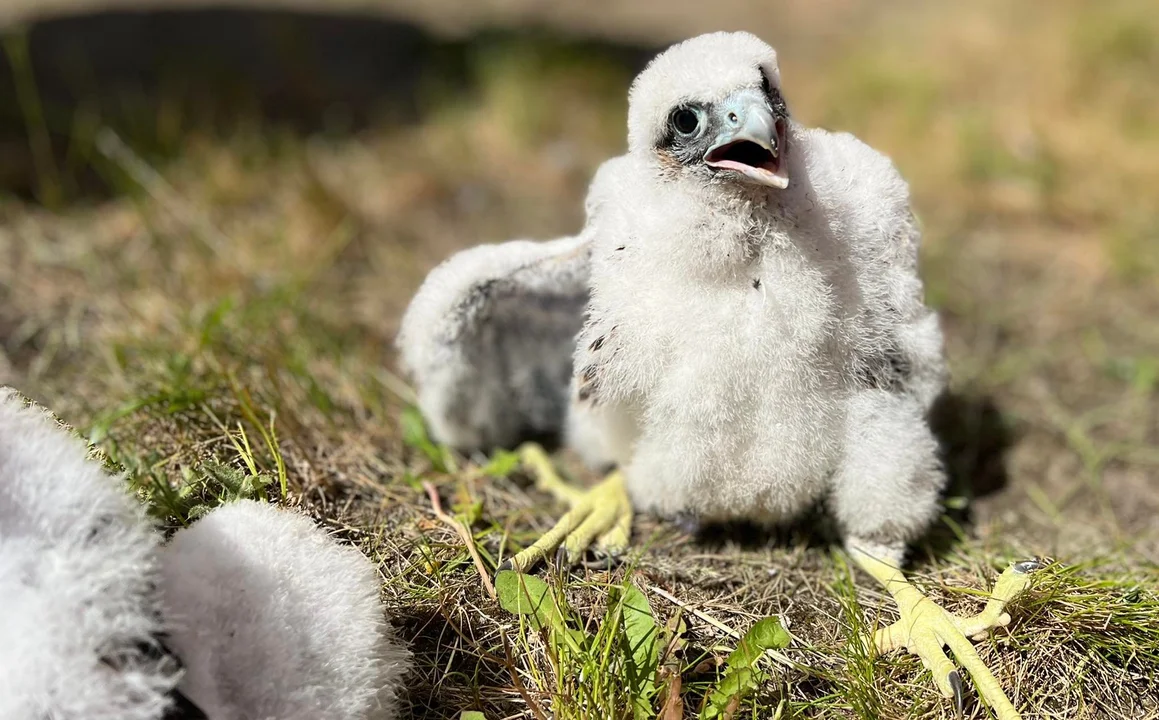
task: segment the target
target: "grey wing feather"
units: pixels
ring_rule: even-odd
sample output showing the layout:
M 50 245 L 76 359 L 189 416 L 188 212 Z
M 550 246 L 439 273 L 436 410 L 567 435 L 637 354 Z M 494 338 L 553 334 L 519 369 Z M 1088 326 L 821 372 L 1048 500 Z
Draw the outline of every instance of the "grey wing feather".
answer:
M 866 300 L 866 314 L 862 319 L 868 338 L 858 354 L 856 372 L 866 385 L 913 395 L 928 410 L 944 388 L 946 376 L 942 336 L 937 314 L 924 303 L 922 282 L 918 273 L 918 249 L 920 242 L 920 229 L 912 212 L 906 211 L 885 236 L 885 245 L 868 258 L 862 257 L 860 269 L 862 291 Z
M 918 250 L 920 243 L 920 226 L 911 210 L 897 229 L 904 259 L 898 262 L 894 272 L 900 277 L 893 285 L 893 305 L 898 315 L 893 333 L 900 360 L 898 369 L 902 378 L 901 388 L 916 397 L 928 411 L 945 388 L 948 376 L 944 353 L 943 337 L 937 313 L 924 303 L 923 286 L 918 273 Z
M 871 257 L 861 259 L 861 280 L 869 316 L 865 322 L 873 339 L 860 355 L 861 365 L 860 374 L 870 385 L 914 396 L 928 412 L 945 387 L 947 375 L 940 324 L 937 314 L 925 304 L 923 286 L 918 269 L 918 254 L 921 236 L 917 219 L 907 206 L 898 210 L 893 221 L 883 228 L 883 245 Z
M 859 319 L 861 337 L 853 371 L 866 385 L 911 394 L 928 410 L 944 388 L 947 374 L 944 360 L 942 335 L 937 315 L 925 303 L 919 269 L 920 226 L 912 210 L 908 187 L 890 160 L 848 133 L 831 134 L 817 129 L 813 148 L 827 174 L 825 201 L 838 210 L 855 262 L 863 303 L 863 314 Z M 851 175 L 860 178 L 858 183 L 849 182 Z
M 436 439 L 463 450 L 509 447 L 530 435 L 556 435 L 562 431 L 566 416 L 575 347 L 589 295 L 590 243 L 583 237 L 568 237 L 546 242 L 520 240 L 476 247 L 456 254 L 430 273 L 405 313 L 397 343 L 404 369 L 416 383 L 419 406 Z

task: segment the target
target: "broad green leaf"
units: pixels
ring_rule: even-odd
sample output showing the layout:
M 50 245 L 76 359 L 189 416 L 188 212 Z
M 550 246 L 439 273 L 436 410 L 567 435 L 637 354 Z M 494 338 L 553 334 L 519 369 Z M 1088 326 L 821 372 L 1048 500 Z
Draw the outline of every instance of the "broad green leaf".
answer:
M 655 679 L 659 656 L 659 633 L 647 597 L 628 581 L 621 590 L 620 606 L 630 665 L 627 669 L 627 682 L 634 699 L 634 712 L 637 718 L 647 718 L 652 716 L 651 701 L 656 692 Z
M 403 435 L 404 444 L 420 451 L 427 457 L 438 472 L 445 472 L 452 465 L 449 450 L 440 447 L 431 440 L 420 412 L 417 408 L 411 406 L 403 410 L 400 421 Z
M 730 654 L 727 662 L 729 668 L 754 665 L 766 649 L 778 649 L 786 647 L 790 644 L 791 639 L 788 633 L 782 627 L 778 619 L 773 617 L 767 617 L 754 624 L 741 640 L 734 652 Z
M 636 668 L 649 677 L 655 674 L 659 653 L 658 638 L 658 631 L 650 605 L 645 595 L 629 582 L 624 589 L 622 604 L 622 610 L 625 632 Z
M 709 696 L 701 715 L 702 719 L 707 720 L 721 716 L 734 698 L 742 698 L 757 688 L 766 678 L 755 666 L 765 650 L 785 648 L 790 644 L 791 638 L 776 618 L 771 617 L 760 620 L 751 627 L 728 658 L 724 677 Z
M 510 571 L 504 571 L 497 574 L 495 581 L 495 587 L 501 607 L 512 614 L 528 616 L 536 630 L 546 628 L 567 629 L 551 596 L 549 586 L 537 577 Z
M 495 580 L 495 587 L 501 607 L 514 614 L 528 617 L 530 622 L 536 630 L 548 630 L 550 642 L 557 645 L 565 645 L 575 652 L 582 652 L 591 640 L 585 632 L 569 628 L 560 608 L 552 596 L 548 585 L 534 576 L 521 574 L 513 571 L 503 571 L 498 574 Z
M 401 426 L 404 442 L 408 447 L 419 448 L 423 445 L 430 442 L 420 411 L 414 407 L 408 407 L 402 411 L 401 420 Z
M 482 473 L 491 477 L 500 478 L 506 477 L 520 465 L 521 460 L 519 454 L 515 452 L 504 450 L 498 450 L 491 458 L 487 464 L 481 469 Z
M 459 720 L 486 720 L 485 716 L 482 712 L 476 711 L 463 711 L 460 716 Z

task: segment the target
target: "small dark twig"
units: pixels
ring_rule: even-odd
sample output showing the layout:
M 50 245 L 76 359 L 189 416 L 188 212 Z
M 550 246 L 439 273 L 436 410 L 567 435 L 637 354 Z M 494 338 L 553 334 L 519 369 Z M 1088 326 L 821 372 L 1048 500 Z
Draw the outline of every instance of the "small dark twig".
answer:
M 512 679 L 512 681 L 519 693 L 538 720 L 547 720 L 547 718 L 538 705 L 531 697 L 529 693 L 518 676 L 518 671 L 515 664 L 510 644 L 505 632 L 501 629 L 500 633 L 506 658 L 506 664 Z

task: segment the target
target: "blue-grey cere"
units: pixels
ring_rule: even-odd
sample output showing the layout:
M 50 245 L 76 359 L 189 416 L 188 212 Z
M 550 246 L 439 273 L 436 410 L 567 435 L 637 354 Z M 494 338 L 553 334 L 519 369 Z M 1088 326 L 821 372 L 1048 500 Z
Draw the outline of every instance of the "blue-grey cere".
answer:
M 686 101 L 670 110 L 666 131 L 656 144 L 656 150 L 682 167 L 700 171 L 709 177 L 721 171 L 706 164 L 706 159 L 713 150 L 728 150 L 729 158 L 750 165 L 756 165 L 781 156 L 788 148 L 778 146 L 782 141 L 776 132 L 770 133 L 768 150 L 753 143 L 736 143 L 730 148 L 724 147 L 748 126 L 760 127 L 759 115 L 783 124 L 789 119 L 787 106 L 779 90 L 770 87 L 767 78 L 763 74 L 761 87 L 744 88 L 717 102 Z

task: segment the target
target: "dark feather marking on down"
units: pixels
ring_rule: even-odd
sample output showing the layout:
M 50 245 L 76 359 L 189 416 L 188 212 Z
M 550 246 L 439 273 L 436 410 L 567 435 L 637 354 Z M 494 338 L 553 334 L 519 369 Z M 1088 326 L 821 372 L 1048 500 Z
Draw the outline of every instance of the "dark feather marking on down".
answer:
M 903 391 L 911 378 L 913 370 L 911 364 L 895 344 L 882 353 L 866 359 L 857 373 L 857 381 L 864 387 L 868 389 L 879 389 L 891 391 Z
M 578 400 L 582 402 L 589 402 L 593 405 L 597 404 L 594 395 L 597 389 L 596 384 L 592 383 L 580 387 L 577 394 Z

